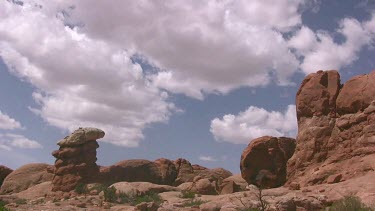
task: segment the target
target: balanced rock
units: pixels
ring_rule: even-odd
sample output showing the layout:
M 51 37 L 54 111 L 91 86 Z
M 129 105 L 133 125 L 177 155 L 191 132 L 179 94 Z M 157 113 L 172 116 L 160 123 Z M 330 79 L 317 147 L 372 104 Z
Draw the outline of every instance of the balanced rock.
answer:
M 4 180 L 13 170 L 5 166 L 1 165 L 0 166 L 0 188 Z
M 375 167 L 373 160 L 375 155 L 375 71 L 368 74 L 354 77 L 348 81 L 343 85 L 340 84 L 340 77 L 337 71 L 318 71 L 307 76 L 302 83 L 296 96 L 298 127 L 297 144 L 295 152 L 293 156 L 288 162 L 287 168 L 288 176 L 288 184 L 297 183 L 302 187 L 316 184 L 338 182 L 364 175 L 369 171 L 373 171 Z M 341 175 L 339 178 L 333 175 Z
M 5 179 L 1 187 L 0 192 L 2 194 L 18 193 L 29 188 L 38 184 L 52 180 L 53 174 L 47 172 L 47 168 L 51 165 L 40 163 L 35 163 L 31 164 L 27 164 L 15 170 L 8 175 Z
M 286 180 L 286 165 L 288 160 L 293 154 L 295 149 L 296 143 L 295 139 L 282 137 L 279 138 L 267 136 L 264 136 L 251 141 L 247 148 L 243 152 L 241 156 L 240 168 L 242 177 L 246 180 L 248 184 L 253 184 L 259 187 L 266 188 L 270 188 L 282 186 Z
M 73 190 L 80 183 L 89 183 L 95 181 L 99 174 L 99 168 L 96 163 L 96 150 L 99 146 L 96 139 L 102 138 L 106 134 L 102 130 L 94 128 L 80 128 L 56 144 L 60 146 L 59 150 L 53 151 L 52 156 L 56 157 L 52 191 L 62 191 L 67 192 Z

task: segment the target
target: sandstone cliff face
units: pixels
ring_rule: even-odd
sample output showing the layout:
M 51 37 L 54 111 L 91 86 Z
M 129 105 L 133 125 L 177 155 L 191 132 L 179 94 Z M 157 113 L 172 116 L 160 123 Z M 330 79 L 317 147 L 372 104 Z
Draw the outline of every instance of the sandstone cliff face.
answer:
M 267 136 L 264 136 L 251 141 L 247 148 L 246 147 L 241 156 L 241 160 L 240 164 L 241 174 L 248 184 L 253 184 L 259 187 L 266 188 L 270 188 L 282 186 L 286 180 L 286 165 L 289 158 L 293 155 L 296 144 L 295 139 L 282 137 L 279 138 Z
M 337 71 L 319 71 L 307 76 L 302 83 L 296 97 L 298 128 L 297 144 L 295 152 L 293 156 L 288 162 L 287 168 L 288 176 L 288 184 L 295 182 L 303 186 L 325 183 L 333 183 L 364 175 L 366 172 L 374 170 L 375 148 L 375 71 L 365 75 L 357 76 L 349 80 L 342 86 L 340 83 L 340 77 Z

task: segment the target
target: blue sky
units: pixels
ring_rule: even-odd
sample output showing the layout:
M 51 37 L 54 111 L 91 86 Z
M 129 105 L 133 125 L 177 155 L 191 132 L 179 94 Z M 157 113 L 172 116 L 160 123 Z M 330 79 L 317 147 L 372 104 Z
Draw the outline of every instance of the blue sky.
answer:
M 15 168 L 30 162 L 54 163 L 51 152 L 57 148 L 56 142 L 78 127 L 94 126 L 105 130 L 106 136 L 99 142 L 98 161 L 99 165 L 109 165 L 121 160 L 130 159 L 185 158 L 195 163 L 212 168 L 223 167 L 235 173 L 239 173 L 239 161 L 241 153 L 251 139 L 264 135 L 295 137 L 297 130 L 295 112 L 295 95 L 304 76 L 317 70 L 338 69 L 343 82 L 355 75 L 368 73 L 375 68 L 375 5 L 374 1 L 314 1 L 292 0 L 268 1 L 207 1 L 203 3 L 195 1 L 145 1 L 100 2 L 84 1 L 1 1 L 0 6 L 0 100 L 0 164 Z

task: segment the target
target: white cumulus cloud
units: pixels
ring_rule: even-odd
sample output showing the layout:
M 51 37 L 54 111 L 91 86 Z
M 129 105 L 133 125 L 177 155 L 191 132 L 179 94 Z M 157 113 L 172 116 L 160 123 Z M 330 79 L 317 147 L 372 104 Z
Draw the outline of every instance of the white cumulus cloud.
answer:
M 319 69 L 334 69 L 338 70 L 343 67 L 351 64 L 358 59 L 358 54 L 364 47 L 373 45 L 375 40 L 375 13 L 373 13 L 371 19 L 366 21 L 360 22 L 353 18 L 345 18 L 339 21 L 339 27 L 334 33 L 341 35 L 344 39 L 342 42 L 338 43 L 334 41 L 334 34 L 326 31 L 320 31 L 314 32 L 306 26 L 303 26 L 289 41 L 289 47 L 296 49 L 297 54 L 303 57 L 300 67 L 306 73 L 316 72 Z
M 139 64 L 133 63 L 127 50 L 112 43 L 90 37 L 64 25 L 63 19 L 64 13 L 58 10 L 47 1 L 39 7 L 32 3 L 25 2 L 23 7 L 7 1 L 0 1 L 0 55 L 12 73 L 28 81 L 37 88 L 33 96 L 40 107 L 30 108 L 50 124 L 63 129 L 74 130 L 81 126 L 90 126 L 102 128 L 107 134 L 104 140 L 117 145 L 126 146 L 137 146 L 143 137 L 142 131 L 149 123 L 166 121 L 175 107 L 172 103 L 167 102 L 168 95 L 153 86 L 143 73 L 142 69 Z
M 218 160 L 217 159 L 211 156 L 205 156 L 201 155 L 203 156 L 199 156 L 199 160 L 204 161 L 210 162 L 214 162 Z
M 42 148 L 42 144 L 41 146 L 37 141 L 31 140 L 21 135 L 9 133 L 5 134 L 0 134 L 0 149 L 8 150 L 9 151 L 13 149 L 14 148 L 20 148 L 31 149 Z
M 0 129 L 11 130 L 15 129 L 19 129 L 22 128 L 21 123 L 12 118 L 5 114 L 0 110 Z
M 147 0 L 139 1 L 114 1 L 108 2 L 84 0 L 80 1 L 59 1 L 66 6 L 74 5 L 74 9 L 66 10 L 69 15 L 67 19 L 70 23 L 82 23 L 79 32 L 96 39 L 100 39 L 134 51 L 143 56 L 152 64 L 162 70 L 151 76 L 153 82 L 157 87 L 165 89 L 175 93 L 182 93 L 188 96 L 200 99 L 204 99 L 204 93 L 225 93 L 242 86 L 254 87 L 268 85 L 273 79 L 282 85 L 289 84 L 290 76 L 297 71 L 298 61 L 290 51 L 282 33 L 287 32 L 301 24 L 300 6 L 305 2 L 301 0 L 280 0 L 276 1 L 268 0 L 254 1 L 238 0 L 177 1 L 172 0 L 162 1 Z
M 225 115 L 221 118 L 216 118 L 212 120 L 210 130 L 217 141 L 234 143 L 235 144 L 248 144 L 251 140 L 265 135 L 274 136 L 284 136 L 295 137 L 297 130 L 297 126 L 296 109 L 295 105 L 289 105 L 287 109 L 283 112 L 273 111 L 268 111 L 264 109 L 253 106 L 250 106 L 247 110 L 236 115 L 229 114 Z

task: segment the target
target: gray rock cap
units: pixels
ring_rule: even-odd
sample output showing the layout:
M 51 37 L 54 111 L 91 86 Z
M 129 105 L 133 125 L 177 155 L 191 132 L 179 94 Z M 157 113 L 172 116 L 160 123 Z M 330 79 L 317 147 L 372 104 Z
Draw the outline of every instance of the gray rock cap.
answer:
M 57 145 L 61 146 L 75 146 L 83 144 L 89 141 L 94 141 L 96 140 L 104 137 L 105 133 L 103 130 L 95 128 L 88 127 L 86 128 L 80 128 L 76 130 L 70 135 L 59 141 L 58 141 Z

